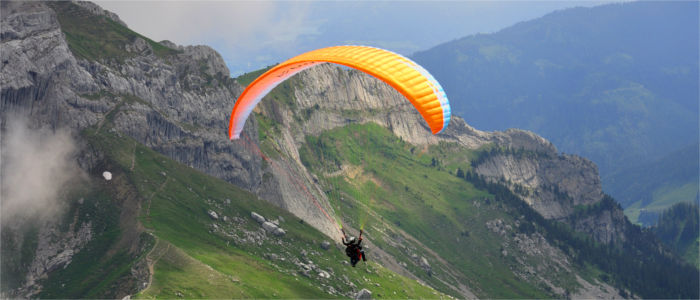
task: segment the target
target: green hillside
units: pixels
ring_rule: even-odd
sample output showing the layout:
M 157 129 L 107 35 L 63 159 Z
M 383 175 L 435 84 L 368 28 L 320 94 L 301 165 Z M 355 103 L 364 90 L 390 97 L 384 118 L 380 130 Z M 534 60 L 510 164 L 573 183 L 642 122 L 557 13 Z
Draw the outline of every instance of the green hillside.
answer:
M 140 282 L 128 282 L 135 285 L 150 281 L 149 287 L 133 297 L 140 298 L 328 298 L 345 297 L 364 287 L 369 288 L 375 295 L 396 298 L 441 298 L 445 295 L 391 271 L 372 261 L 353 269 L 342 263 L 346 258 L 343 251 L 337 247 L 326 250 L 321 249 L 320 242 L 329 239 L 294 216 L 230 184 L 203 174 L 176 162 L 118 134 L 90 130 L 85 134 L 91 145 L 105 153 L 105 167 L 109 166 L 116 179 L 95 184 L 92 191 L 85 195 L 86 202 L 81 208 L 94 204 L 103 210 L 84 212 L 94 220 L 104 220 L 110 228 L 90 243 L 86 250 L 81 251 L 67 268 L 53 273 L 43 283 L 45 288 L 39 296 L 53 298 L 99 298 L 116 296 L 110 290 L 123 284 L 131 268 L 144 261 L 154 272 L 152 277 Z M 118 216 L 125 208 L 116 203 L 118 196 L 104 192 L 112 189 L 111 184 L 118 185 L 125 192 L 133 192 L 139 200 L 138 221 L 143 225 L 138 254 L 132 255 L 117 245 L 134 224 L 119 224 Z M 281 237 L 261 233 L 262 229 L 249 215 L 252 211 L 272 219 L 278 219 L 286 234 Z M 298 263 L 308 264 L 311 260 L 316 267 L 305 275 Z M 260 236 L 254 243 L 246 242 L 245 236 Z M 209 210 L 217 212 L 219 219 L 214 221 L 208 214 Z M 330 278 L 319 278 L 320 270 L 328 273 Z
M 629 242 L 609 246 L 596 243 L 590 237 L 574 232 L 564 223 L 545 219 L 501 184 L 487 183 L 469 171 L 469 165 L 461 164 L 488 154 L 487 149 L 471 151 L 445 143 L 425 148 L 416 147 L 399 139 L 384 128 L 372 123 L 352 125 L 324 132 L 318 137 L 307 136 L 306 143 L 300 150 L 301 161 L 321 179 L 330 197 L 347 222 L 354 226 L 367 229 L 372 241 L 401 260 L 411 256 L 410 251 L 392 248 L 392 236 L 404 231 L 419 241 L 415 249 L 428 248 L 438 254 L 446 263 L 442 269 L 434 268 L 433 273 L 455 272 L 454 279 L 464 282 L 480 297 L 510 298 L 525 297 L 551 297 L 557 295 L 550 284 L 564 288 L 564 294 L 573 294 L 580 288 L 575 276 L 607 282 L 619 287 L 624 287 L 643 297 L 659 297 L 670 294 L 692 298 L 694 284 L 687 278 L 698 278 L 697 269 L 682 266 L 671 257 L 658 251 L 660 246 L 649 234 L 630 224 L 625 234 Z M 534 255 L 512 243 L 516 239 L 526 239 L 537 234 L 544 236 L 550 245 L 563 251 L 575 262 L 565 269 L 560 267 L 556 250 L 548 253 L 546 244 L 537 248 L 547 254 Z M 612 198 L 606 197 L 601 203 L 581 209 L 571 220 L 593 217 L 619 207 Z M 499 219 L 513 229 L 506 237 L 489 230 L 489 223 Z M 421 278 L 440 289 L 445 281 L 437 281 L 429 275 Z M 521 276 L 531 266 L 538 270 L 529 276 Z M 460 178 L 457 168 L 464 170 Z M 621 289 L 622 296 L 628 293 Z
M 351 125 L 324 133 L 318 137 L 308 136 L 300 153 L 303 163 L 325 181 L 328 193 L 344 220 L 354 227 L 366 229 L 373 242 L 406 263 L 410 262 L 410 253 L 405 249 L 391 247 L 389 236 L 403 230 L 421 243 L 408 246 L 419 251 L 423 247 L 428 247 L 446 261 L 445 269 L 433 268 L 432 273 L 449 272 L 447 266 L 460 272 L 450 284 L 467 283 L 479 297 L 512 298 L 524 297 L 537 298 L 552 296 L 543 284 L 533 280 L 529 282 L 515 275 L 512 268 L 520 268 L 514 257 L 502 257 L 503 238 L 489 231 L 485 225 L 489 220 L 500 219 L 507 223 L 514 222 L 513 217 L 503 210 L 497 209 L 502 206 L 494 202 L 492 195 L 477 189 L 469 183 L 457 177 L 437 162 L 439 147 L 422 150 L 397 138 L 385 128 L 370 123 L 362 125 Z M 550 269 L 547 278 L 553 280 L 555 284 L 574 291 L 577 285 L 573 274 Z M 546 257 L 529 257 L 534 265 L 547 266 Z M 445 284 L 429 275 L 420 278 L 440 287 Z M 517 249 L 505 249 L 517 253 Z

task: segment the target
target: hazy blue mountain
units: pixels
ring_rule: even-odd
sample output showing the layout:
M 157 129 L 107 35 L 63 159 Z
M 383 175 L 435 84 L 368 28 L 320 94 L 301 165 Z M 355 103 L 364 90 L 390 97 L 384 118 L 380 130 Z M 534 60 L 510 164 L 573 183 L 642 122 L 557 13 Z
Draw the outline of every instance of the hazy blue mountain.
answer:
M 659 159 L 698 140 L 698 2 L 678 2 L 638 2 L 571 9 L 555 12 L 535 20 L 520 23 L 496 33 L 465 37 L 416 54 L 412 57 L 427 69 L 443 84 L 455 112 L 476 128 L 487 130 L 505 129 L 513 127 L 531 130 L 552 141 L 560 150 L 585 156 L 597 163 L 604 179 L 615 173 L 618 180 L 604 183 L 616 198 L 625 199 L 620 193 L 626 187 L 614 185 L 625 181 L 618 178 L 637 175 L 620 173 L 646 162 Z M 670 178 L 650 177 L 649 184 L 668 183 Z M 661 172 L 658 176 L 674 172 Z
M 698 198 L 698 166 L 700 162 L 698 156 L 700 146 L 696 143 L 682 148 L 659 159 L 616 172 L 603 179 L 609 187 L 608 192 L 620 196 L 616 198 L 625 208 L 626 215 L 634 222 L 647 226 L 653 225 L 661 212 L 673 204 L 681 202 L 691 202 Z

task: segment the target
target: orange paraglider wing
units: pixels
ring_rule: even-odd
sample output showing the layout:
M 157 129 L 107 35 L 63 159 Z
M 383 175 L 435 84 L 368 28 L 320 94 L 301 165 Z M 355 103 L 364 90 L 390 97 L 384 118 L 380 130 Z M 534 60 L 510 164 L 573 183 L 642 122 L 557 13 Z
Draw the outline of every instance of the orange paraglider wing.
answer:
M 283 62 L 264 73 L 247 86 L 234 105 L 229 126 L 229 139 L 238 139 L 246 120 L 259 101 L 278 84 L 297 73 L 318 64 L 325 63 L 334 63 L 354 68 L 369 74 L 383 81 L 393 87 L 408 99 L 420 113 L 430 127 L 433 134 L 437 134 L 448 126 L 451 115 L 449 103 L 444 91 L 437 81 L 423 68 L 411 60 L 393 52 L 377 48 L 364 46 L 336 46 L 311 51 L 300 55 Z

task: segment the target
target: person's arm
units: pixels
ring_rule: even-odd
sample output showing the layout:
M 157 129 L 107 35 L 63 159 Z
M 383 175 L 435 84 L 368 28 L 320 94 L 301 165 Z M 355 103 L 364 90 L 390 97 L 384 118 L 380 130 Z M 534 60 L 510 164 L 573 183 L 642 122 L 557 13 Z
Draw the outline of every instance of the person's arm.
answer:
M 341 231 L 343 235 L 341 238 L 341 242 L 345 245 L 347 245 L 345 241 L 346 241 L 347 237 L 346 233 L 345 232 L 344 228 L 341 228 Z

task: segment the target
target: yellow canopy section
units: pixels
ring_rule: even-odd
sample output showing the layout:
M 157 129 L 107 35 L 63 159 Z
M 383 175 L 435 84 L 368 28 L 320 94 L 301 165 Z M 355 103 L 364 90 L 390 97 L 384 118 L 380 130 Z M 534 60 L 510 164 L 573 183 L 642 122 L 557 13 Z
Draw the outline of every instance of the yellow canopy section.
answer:
M 270 69 L 251 83 L 241 95 L 233 109 L 229 130 L 229 136 L 233 139 L 238 137 L 246 119 L 252 109 L 266 93 L 282 81 L 303 70 L 319 63 L 326 62 L 340 64 L 363 71 L 385 82 L 394 88 L 407 98 L 415 107 L 426 121 L 434 135 L 443 130 L 449 122 L 451 113 L 448 100 L 441 86 L 426 70 L 407 58 L 393 52 L 377 48 L 362 46 L 336 46 L 311 51 L 292 58 Z

